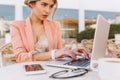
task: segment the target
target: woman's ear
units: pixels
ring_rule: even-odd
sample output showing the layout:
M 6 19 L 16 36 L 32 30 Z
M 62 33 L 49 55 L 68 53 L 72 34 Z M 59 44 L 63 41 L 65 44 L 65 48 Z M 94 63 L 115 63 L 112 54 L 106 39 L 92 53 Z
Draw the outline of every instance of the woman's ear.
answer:
M 35 4 L 36 3 L 30 3 L 29 6 L 30 8 L 34 8 Z

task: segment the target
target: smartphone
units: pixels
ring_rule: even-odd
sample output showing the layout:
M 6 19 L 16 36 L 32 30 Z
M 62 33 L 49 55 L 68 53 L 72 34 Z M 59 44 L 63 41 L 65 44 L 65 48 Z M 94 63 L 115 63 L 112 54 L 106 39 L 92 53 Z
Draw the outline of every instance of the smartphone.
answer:
M 29 75 L 32 74 L 37 74 L 46 73 L 46 70 L 39 64 L 25 64 L 24 67 L 25 74 Z

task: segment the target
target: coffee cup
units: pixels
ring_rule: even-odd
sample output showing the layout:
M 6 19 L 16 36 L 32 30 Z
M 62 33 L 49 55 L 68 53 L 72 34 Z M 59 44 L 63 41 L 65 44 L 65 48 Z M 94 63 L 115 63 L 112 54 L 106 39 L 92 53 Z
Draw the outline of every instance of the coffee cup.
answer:
M 92 64 L 91 68 L 93 71 L 97 71 L 99 76 L 101 80 L 120 80 L 120 59 L 118 58 L 104 58 L 100 59 L 98 61 L 94 62 L 92 62 Z M 97 67 L 93 66 L 93 64 L 97 64 L 99 66 Z

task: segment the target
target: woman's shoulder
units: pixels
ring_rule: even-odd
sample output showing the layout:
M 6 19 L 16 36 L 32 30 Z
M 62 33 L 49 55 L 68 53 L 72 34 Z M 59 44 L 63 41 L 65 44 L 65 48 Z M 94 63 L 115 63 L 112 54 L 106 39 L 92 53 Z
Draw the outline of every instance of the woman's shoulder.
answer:
M 13 21 L 11 24 L 11 25 L 16 26 L 24 26 L 25 24 L 25 20 L 15 20 L 17 21 Z

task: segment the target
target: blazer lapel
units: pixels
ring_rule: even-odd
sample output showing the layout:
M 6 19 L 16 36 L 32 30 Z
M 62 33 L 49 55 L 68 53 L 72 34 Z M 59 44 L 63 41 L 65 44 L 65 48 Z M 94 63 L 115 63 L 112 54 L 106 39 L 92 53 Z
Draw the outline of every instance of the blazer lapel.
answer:
M 33 33 L 30 20 L 29 16 L 26 20 L 26 26 L 25 24 L 26 28 L 25 26 L 26 37 L 28 42 L 28 44 L 30 51 L 33 50 L 34 50 L 34 42 Z

